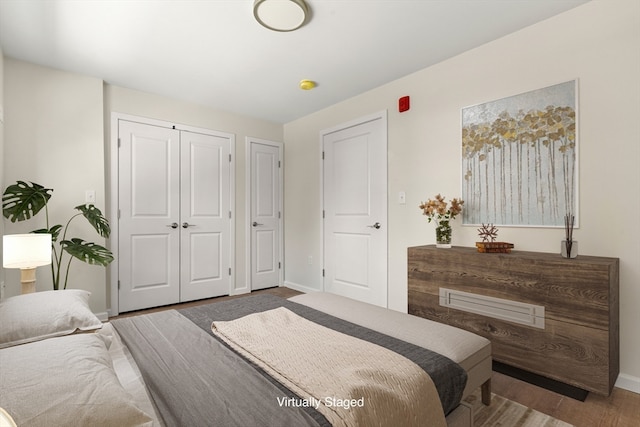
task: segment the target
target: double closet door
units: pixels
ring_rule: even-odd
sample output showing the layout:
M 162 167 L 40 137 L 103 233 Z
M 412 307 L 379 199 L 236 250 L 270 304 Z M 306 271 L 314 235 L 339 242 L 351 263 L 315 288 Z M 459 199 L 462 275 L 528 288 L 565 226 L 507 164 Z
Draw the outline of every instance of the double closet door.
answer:
M 118 178 L 119 249 L 118 288 L 119 310 L 122 312 L 229 294 L 231 281 L 231 262 L 230 155 L 232 134 L 201 133 L 119 119 Z

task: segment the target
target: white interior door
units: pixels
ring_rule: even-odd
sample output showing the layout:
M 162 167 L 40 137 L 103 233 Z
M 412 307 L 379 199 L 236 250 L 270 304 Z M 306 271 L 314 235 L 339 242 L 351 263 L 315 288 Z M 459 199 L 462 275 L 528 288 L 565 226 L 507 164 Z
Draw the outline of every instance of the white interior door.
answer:
M 280 253 L 281 192 L 280 173 L 281 163 L 280 158 L 281 150 L 279 146 L 271 144 L 252 141 L 250 145 L 251 213 L 250 217 L 251 225 L 251 289 L 256 290 L 280 285 L 280 270 L 281 266 Z
M 119 127 L 119 227 L 118 245 L 119 259 L 119 311 L 126 311 L 179 302 L 179 262 L 180 248 L 179 181 L 180 133 L 176 130 L 121 120 Z
M 323 155 L 324 255 L 324 287 L 326 291 L 385 307 L 387 306 L 387 137 L 386 114 L 379 114 L 322 133 Z
M 180 298 L 181 302 L 229 294 L 230 286 L 230 253 L 229 249 L 230 235 L 230 145 L 228 137 L 181 131 L 181 217 L 180 221 L 181 243 L 181 263 Z
M 118 310 L 122 312 L 229 294 L 231 287 L 232 240 L 231 231 L 231 136 L 226 134 L 205 134 L 151 124 L 118 120 L 119 147 L 118 152 Z

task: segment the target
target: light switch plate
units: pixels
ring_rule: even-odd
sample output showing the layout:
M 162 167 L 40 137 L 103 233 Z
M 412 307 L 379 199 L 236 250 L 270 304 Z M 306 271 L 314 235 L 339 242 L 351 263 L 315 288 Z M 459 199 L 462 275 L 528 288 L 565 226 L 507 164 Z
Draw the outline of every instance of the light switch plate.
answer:
M 403 205 L 406 204 L 406 194 L 404 191 L 400 191 L 398 195 L 398 203 Z

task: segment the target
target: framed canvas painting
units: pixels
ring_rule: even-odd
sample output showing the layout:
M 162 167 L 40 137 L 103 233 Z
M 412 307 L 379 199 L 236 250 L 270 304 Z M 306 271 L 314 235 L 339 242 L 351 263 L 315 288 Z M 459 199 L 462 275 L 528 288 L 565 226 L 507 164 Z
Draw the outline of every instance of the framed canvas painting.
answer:
M 463 213 L 463 224 L 474 225 L 486 223 L 509 226 L 564 227 L 566 214 L 577 218 L 578 196 L 577 79 L 567 82 L 462 109 L 462 197 L 466 204 Z

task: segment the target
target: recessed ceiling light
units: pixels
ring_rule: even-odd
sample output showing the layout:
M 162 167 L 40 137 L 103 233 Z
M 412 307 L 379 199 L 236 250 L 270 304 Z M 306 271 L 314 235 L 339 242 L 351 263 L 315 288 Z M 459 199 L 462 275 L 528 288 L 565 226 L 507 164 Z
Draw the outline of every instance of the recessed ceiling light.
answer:
M 263 26 L 274 31 L 285 32 L 293 31 L 305 24 L 309 17 L 309 10 L 304 0 L 255 0 L 253 10 L 255 19 Z

